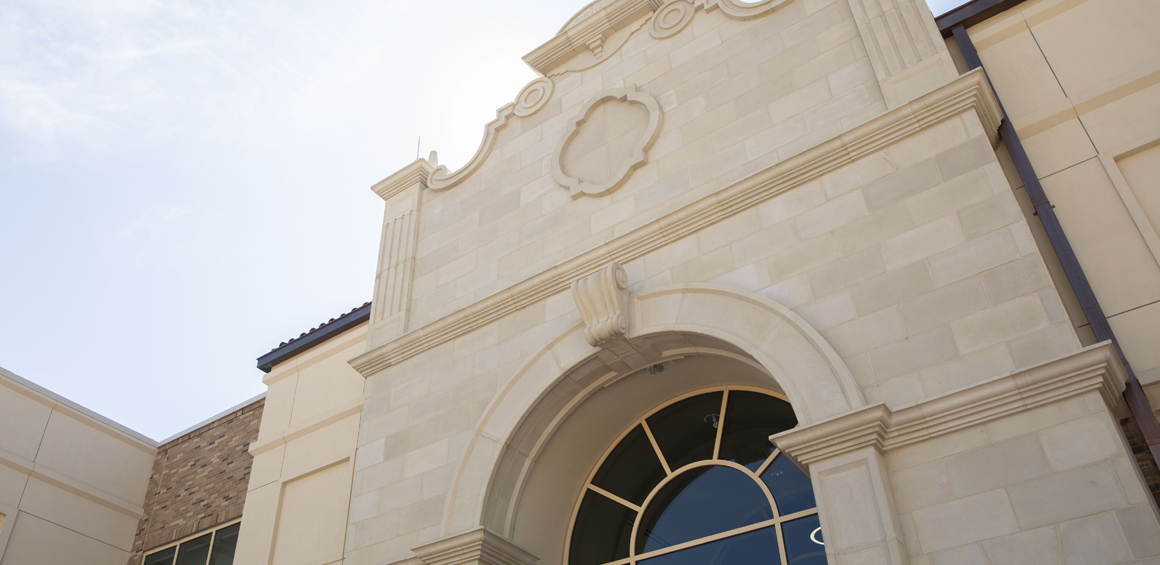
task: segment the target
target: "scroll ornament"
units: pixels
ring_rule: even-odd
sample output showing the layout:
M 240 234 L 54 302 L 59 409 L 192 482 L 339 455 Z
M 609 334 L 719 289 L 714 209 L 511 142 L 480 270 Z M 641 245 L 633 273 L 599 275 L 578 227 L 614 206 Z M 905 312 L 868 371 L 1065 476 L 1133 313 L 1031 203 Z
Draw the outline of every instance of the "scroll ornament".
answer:
M 586 326 L 584 332 L 585 337 L 589 344 L 596 347 L 627 333 L 628 328 L 627 315 L 628 296 L 626 271 L 619 263 L 613 262 L 591 276 L 574 281 L 571 286 L 572 294 Z

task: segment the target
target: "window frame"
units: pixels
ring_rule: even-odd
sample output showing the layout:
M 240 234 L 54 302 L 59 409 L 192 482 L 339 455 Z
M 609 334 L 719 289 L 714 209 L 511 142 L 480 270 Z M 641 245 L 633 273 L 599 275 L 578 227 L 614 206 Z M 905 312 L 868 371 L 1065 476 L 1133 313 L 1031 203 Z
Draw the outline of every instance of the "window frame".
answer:
M 209 533 L 211 534 L 210 549 L 206 559 L 206 565 L 208 565 L 213 554 L 214 543 L 216 542 L 216 535 L 218 532 L 241 522 L 241 518 L 237 518 L 212 527 L 212 528 L 199 531 L 179 539 L 160 546 L 158 546 L 142 552 L 143 558 L 142 563 L 152 555 L 179 546 L 184 543 L 188 542 L 201 537 Z M 180 552 L 180 548 L 174 552 L 173 560 L 170 565 L 174 564 Z
M 570 565 L 571 544 L 578 514 L 586 493 L 590 490 L 635 511 L 637 515 L 631 535 L 629 557 L 608 562 L 601 565 L 636 565 L 649 559 L 697 546 L 819 514 L 818 506 L 786 515 L 781 514 L 768 489 L 760 479 L 760 475 L 783 453 L 776 447 L 755 473 L 736 463 L 719 459 L 725 425 L 718 426 L 711 459 L 693 462 L 676 469 L 671 469 L 647 422 L 648 418 L 660 411 L 688 398 L 716 392 L 722 392 L 720 413 L 723 419 L 731 391 L 760 393 L 789 403 L 788 397 L 783 393 L 753 386 L 739 385 L 724 385 L 698 389 L 674 397 L 652 408 L 629 424 L 606 448 L 588 475 L 582 487 L 570 517 L 563 550 L 564 565 Z M 667 484 L 689 469 L 705 466 L 727 466 L 755 475 L 774 512 L 774 518 L 762 522 L 678 544 L 646 553 L 634 554 L 637 531 L 643 513 L 657 493 Z M 634 504 L 593 484 L 593 480 L 613 451 L 637 426 L 641 426 L 661 464 L 666 476 L 654 487 L 641 505 Z M 781 528 L 776 526 L 781 564 L 787 563 L 786 549 Z

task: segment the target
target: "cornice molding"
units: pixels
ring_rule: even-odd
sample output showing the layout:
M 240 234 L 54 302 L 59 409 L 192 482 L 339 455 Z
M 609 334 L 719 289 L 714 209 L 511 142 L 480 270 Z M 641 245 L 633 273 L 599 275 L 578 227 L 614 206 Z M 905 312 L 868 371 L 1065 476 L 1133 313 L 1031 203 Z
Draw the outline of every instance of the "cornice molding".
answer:
M 539 560 L 536 556 L 510 541 L 480 526 L 476 529 L 412 549 L 425 565 L 533 565 Z
M 997 131 L 1001 116 L 998 103 L 983 74 L 977 69 L 940 88 L 886 113 L 828 141 L 811 148 L 608 242 L 550 268 L 512 286 L 352 359 L 350 364 L 365 377 L 489 324 L 544 299 L 569 289 L 572 282 L 614 261 L 624 264 L 854 162 L 915 134 L 967 112 L 976 111 L 993 146 L 997 141 Z
M 595 52 L 605 39 L 659 8 L 663 0 L 616 0 L 609 5 L 578 21 L 571 21 L 554 37 L 522 58 L 537 73 L 547 76 L 574 56 L 591 50 Z
M 1047 405 L 1092 392 L 1098 392 L 1109 408 L 1113 408 L 1125 387 L 1127 375 L 1111 342 L 1103 342 L 1058 359 L 1018 372 L 1003 376 L 895 411 L 881 403 L 802 428 L 782 432 L 770 438 L 782 451 L 804 466 L 868 447 L 887 452 Z
M 435 169 L 426 159 L 418 159 L 385 179 L 373 185 L 371 189 L 385 201 L 389 200 L 396 195 L 418 184 L 423 187 L 427 186 L 427 182 L 430 175 Z

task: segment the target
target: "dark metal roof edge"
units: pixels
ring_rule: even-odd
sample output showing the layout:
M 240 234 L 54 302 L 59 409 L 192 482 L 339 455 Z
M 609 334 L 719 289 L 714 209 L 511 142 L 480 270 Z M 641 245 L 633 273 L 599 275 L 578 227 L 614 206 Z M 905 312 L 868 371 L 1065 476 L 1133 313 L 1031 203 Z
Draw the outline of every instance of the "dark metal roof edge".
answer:
M 264 372 L 268 373 L 272 370 L 273 366 L 323 343 L 333 337 L 369 320 L 372 305 L 368 303 L 346 315 L 325 324 L 320 328 L 275 349 L 257 359 L 257 367 Z
M 943 37 L 948 38 L 953 34 L 953 28 L 960 26 L 970 27 L 1024 2 L 1025 0 L 974 0 L 935 18 L 936 23 Z

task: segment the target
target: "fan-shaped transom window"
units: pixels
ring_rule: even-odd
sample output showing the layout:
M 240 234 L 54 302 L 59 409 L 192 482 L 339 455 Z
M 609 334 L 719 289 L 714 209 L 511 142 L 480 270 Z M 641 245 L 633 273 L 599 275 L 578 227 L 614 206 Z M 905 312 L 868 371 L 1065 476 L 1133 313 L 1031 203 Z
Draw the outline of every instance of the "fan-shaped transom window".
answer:
M 768 441 L 768 436 L 796 426 L 796 419 L 788 401 L 755 389 L 733 387 L 703 391 L 677 398 L 640 419 L 618 439 L 591 476 L 577 505 L 568 548 L 568 565 L 824 565 L 827 560 L 810 479 Z

